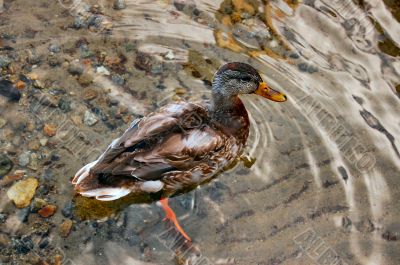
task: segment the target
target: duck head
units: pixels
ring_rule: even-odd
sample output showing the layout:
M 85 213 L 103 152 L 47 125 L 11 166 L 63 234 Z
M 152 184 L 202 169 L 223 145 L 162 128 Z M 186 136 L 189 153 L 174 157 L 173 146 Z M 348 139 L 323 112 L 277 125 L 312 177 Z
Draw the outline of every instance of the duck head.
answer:
M 245 94 L 255 94 L 276 102 L 283 102 L 287 100 L 286 95 L 270 88 L 262 79 L 259 73 L 251 66 L 245 63 L 236 62 L 232 62 L 226 64 L 219 68 L 219 69 L 214 76 L 212 84 L 212 90 L 214 103 L 221 105 L 229 103 L 230 99 L 236 98 L 238 95 Z

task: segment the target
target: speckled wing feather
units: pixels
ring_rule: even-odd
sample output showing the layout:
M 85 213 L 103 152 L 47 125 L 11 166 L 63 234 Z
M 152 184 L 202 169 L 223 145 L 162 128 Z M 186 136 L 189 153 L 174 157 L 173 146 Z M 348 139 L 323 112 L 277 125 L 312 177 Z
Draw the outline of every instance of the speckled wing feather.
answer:
M 173 148 L 178 148 L 180 138 L 184 135 L 191 135 L 193 129 L 197 126 L 201 126 L 204 121 L 208 119 L 208 115 L 205 108 L 196 104 L 182 102 L 169 105 L 150 115 L 140 120 L 133 122 L 123 135 L 112 143 L 100 158 L 96 164 L 90 171 L 95 174 L 100 173 L 109 173 L 122 175 L 131 174 L 133 168 L 142 168 L 145 166 L 136 162 L 148 163 L 152 163 L 156 172 L 158 167 L 165 168 L 162 164 L 168 161 L 167 157 L 171 154 L 171 160 L 184 162 L 189 156 L 179 158 L 179 152 L 184 153 L 181 146 L 179 151 Z M 128 172 L 124 173 L 124 166 Z M 145 174 L 140 175 L 145 179 Z M 173 157 L 174 153 L 177 157 Z M 198 121 L 193 122 L 194 119 Z
M 205 164 L 210 163 L 213 167 L 212 156 L 222 150 L 227 141 L 226 136 L 214 128 L 210 127 L 207 109 L 200 105 L 189 103 L 176 103 L 167 106 L 154 113 L 140 120 L 133 122 L 123 135 L 111 144 L 98 160 L 88 165 L 75 176 L 73 181 L 79 191 L 86 191 L 108 185 L 119 186 L 127 186 L 146 181 L 163 179 L 168 172 L 179 172 L 179 175 Z M 192 184 L 200 181 L 195 177 Z

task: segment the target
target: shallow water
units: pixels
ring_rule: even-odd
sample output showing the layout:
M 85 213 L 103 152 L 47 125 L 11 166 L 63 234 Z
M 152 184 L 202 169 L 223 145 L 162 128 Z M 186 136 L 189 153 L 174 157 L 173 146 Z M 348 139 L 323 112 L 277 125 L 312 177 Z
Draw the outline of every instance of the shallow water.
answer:
M 14 0 L 5 2 L 0 18 L 0 63 L 4 64 L 1 75 L 20 89 L 22 99 L 11 101 L 8 91 L 1 96 L 0 149 L 12 162 L 13 168 L 0 179 L 0 263 L 9 264 L 362 264 L 400 264 L 399 184 L 400 84 L 400 2 L 395 0 L 375 1 L 256 1 L 125 1 L 126 7 L 116 11 L 112 1 L 87 2 L 83 1 L 59 2 Z M 246 152 L 257 161 L 249 169 L 241 163 L 211 182 L 187 194 L 171 199 L 171 205 L 176 211 L 185 230 L 194 241 L 193 245 L 182 244 L 162 220 L 162 212 L 156 204 L 134 204 L 129 200 L 106 204 L 77 197 L 69 181 L 78 169 L 98 156 L 110 142 L 124 131 L 132 120 L 172 101 L 180 99 L 195 101 L 210 97 L 210 80 L 218 66 L 229 61 L 247 62 L 256 67 L 270 86 L 287 94 L 289 100 L 282 105 L 250 96 L 242 96 L 253 122 Z M 38 179 L 40 183 L 30 206 L 18 210 L 8 197 L 7 192 L 16 180 L 30 177 Z M 53 216 L 45 218 L 37 213 L 38 198 L 58 207 Z M 60 225 L 67 220 L 73 220 L 72 231 L 64 235 Z M 47 124 L 56 128 L 54 137 L 42 128 Z M 74 74 L 71 64 L 82 67 L 83 74 Z M 92 125 L 84 117 L 87 112 L 98 122 Z

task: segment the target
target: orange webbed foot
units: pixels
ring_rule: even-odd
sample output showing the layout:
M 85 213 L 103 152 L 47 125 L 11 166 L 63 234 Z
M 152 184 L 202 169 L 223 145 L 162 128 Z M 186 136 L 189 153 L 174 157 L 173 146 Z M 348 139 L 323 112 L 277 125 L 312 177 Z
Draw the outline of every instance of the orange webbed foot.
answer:
M 191 240 L 187 234 L 184 231 L 180 225 L 173 210 L 172 209 L 168 204 L 168 198 L 165 198 L 160 200 L 161 205 L 165 213 L 165 219 L 164 217 L 163 221 L 169 221 L 174 224 L 179 233 L 183 236 L 186 240 L 191 241 Z

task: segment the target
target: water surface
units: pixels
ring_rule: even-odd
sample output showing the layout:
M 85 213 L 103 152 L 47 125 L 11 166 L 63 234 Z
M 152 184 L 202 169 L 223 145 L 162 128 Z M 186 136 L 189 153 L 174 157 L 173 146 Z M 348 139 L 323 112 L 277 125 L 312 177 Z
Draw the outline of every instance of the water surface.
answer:
M 281 1 L 234 0 L 230 1 L 126 1 L 124 9 L 116 10 L 112 1 L 81 1 L 59 2 L 17 0 L 4 2 L 4 9 L 0 16 L 0 55 L 10 62 L 3 65 L 2 77 L 20 88 L 21 98 L 18 102 L 1 97 L 0 149 L 14 164 L 8 176 L 25 179 L 32 176 L 40 181 L 34 198 L 57 206 L 56 214 L 47 218 L 40 217 L 33 201 L 27 208 L 17 209 L 6 194 L 12 184 L 1 180 L 0 200 L 0 263 L 9 264 L 154 264 L 399 264 L 400 213 L 398 209 L 400 156 L 399 150 L 400 36 L 398 1 Z M 193 247 L 181 243 L 162 221 L 163 215 L 157 204 L 131 204 L 129 200 L 108 204 L 99 204 L 76 196 L 69 180 L 80 167 L 96 158 L 111 141 L 123 132 L 132 120 L 175 100 L 195 101 L 209 98 L 211 76 L 221 64 L 231 61 L 247 62 L 256 67 L 270 86 L 287 94 L 289 99 L 285 104 L 278 104 L 250 96 L 243 96 L 252 124 L 246 152 L 257 161 L 250 169 L 241 163 L 212 182 L 192 192 L 170 200 L 184 228 L 194 241 Z M 72 231 L 64 236 L 59 225 L 72 219 Z M 47 123 L 56 127 L 56 134 L 51 137 L 42 129 Z M 87 112 L 98 121 L 93 125 L 84 119 Z M 70 65 L 82 68 L 83 74 L 77 72 Z M 20 162 L 28 155 L 28 165 Z M 17 81 L 26 83 L 22 88 Z

